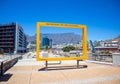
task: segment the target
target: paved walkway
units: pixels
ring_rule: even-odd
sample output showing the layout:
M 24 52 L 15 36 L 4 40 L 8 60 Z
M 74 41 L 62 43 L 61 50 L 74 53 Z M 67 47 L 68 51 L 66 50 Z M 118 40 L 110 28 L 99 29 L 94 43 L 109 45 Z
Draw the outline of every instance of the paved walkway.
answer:
M 80 62 L 80 67 L 78 70 L 76 67 L 76 61 L 62 61 L 62 64 L 58 64 L 59 62 L 57 61 L 53 63 L 53 62 L 48 66 L 48 70 L 46 72 L 44 66 L 44 62 L 38 62 L 34 60 L 36 59 L 23 59 L 25 60 L 20 60 L 16 65 L 6 72 L 4 76 L 2 77 L 0 77 L 0 84 L 120 84 L 120 67 L 116 66 L 100 64 L 93 63 L 87 62 Z M 87 65 L 89 67 L 83 67 L 83 65 Z M 55 65 L 52 65 L 53 64 Z

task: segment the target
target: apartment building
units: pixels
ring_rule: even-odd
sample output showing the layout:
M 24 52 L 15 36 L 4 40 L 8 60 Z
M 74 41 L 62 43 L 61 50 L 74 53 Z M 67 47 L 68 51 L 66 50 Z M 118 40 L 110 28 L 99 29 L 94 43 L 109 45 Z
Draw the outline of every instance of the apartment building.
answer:
M 17 23 L 11 23 L 9 24 L 4 24 L 0 25 L 0 52 L 7 53 L 17 53 L 26 52 L 26 44 L 27 46 L 26 41 L 26 37 L 22 27 Z

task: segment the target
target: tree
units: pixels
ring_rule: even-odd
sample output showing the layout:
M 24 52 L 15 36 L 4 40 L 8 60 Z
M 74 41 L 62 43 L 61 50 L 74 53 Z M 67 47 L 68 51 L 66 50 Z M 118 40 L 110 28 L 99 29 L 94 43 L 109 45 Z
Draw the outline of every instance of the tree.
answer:
M 63 47 L 62 49 L 64 52 L 68 52 L 72 50 L 75 50 L 75 47 L 73 46 L 65 46 L 67 47 Z

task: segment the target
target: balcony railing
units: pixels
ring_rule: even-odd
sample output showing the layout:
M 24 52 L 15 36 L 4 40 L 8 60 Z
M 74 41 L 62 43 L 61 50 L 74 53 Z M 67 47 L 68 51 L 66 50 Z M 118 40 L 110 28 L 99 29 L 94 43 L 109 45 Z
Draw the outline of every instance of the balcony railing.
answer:
M 15 38 L 0 38 L 0 41 L 9 40 L 13 40 Z
M 12 33 L 15 31 L 0 31 L 0 34 Z
M 0 48 L 5 47 L 14 47 L 14 45 L 0 45 Z
M 0 44 L 7 44 L 12 43 L 14 42 L 0 42 Z
M 12 36 L 15 36 L 13 34 L 10 34 L 6 35 L 0 35 L 0 37 Z

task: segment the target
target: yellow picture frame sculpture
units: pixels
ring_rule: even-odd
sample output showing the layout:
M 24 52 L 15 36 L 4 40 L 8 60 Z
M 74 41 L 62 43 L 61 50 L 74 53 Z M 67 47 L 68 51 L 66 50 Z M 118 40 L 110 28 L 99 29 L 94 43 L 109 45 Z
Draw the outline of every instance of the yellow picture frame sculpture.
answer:
M 87 39 L 86 26 L 84 25 L 72 24 L 68 24 L 56 23 L 42 22 L 37 22 L 37 26 L 36 31 L 37 32 L 36 35 L 36 60 L 39 61 L 54 61 L 69 60 L 86 60 L 87 58 Z M 66 28 L 81 28 L 82 30 L 82 44 L 83 46 L 82 47 L 83 49 L 82 54 L 83 52 L 82 56 L 78 57 L 63 57 L 49 58 L 40 58 L 40 28 L 41 26 L 50 27 Z

